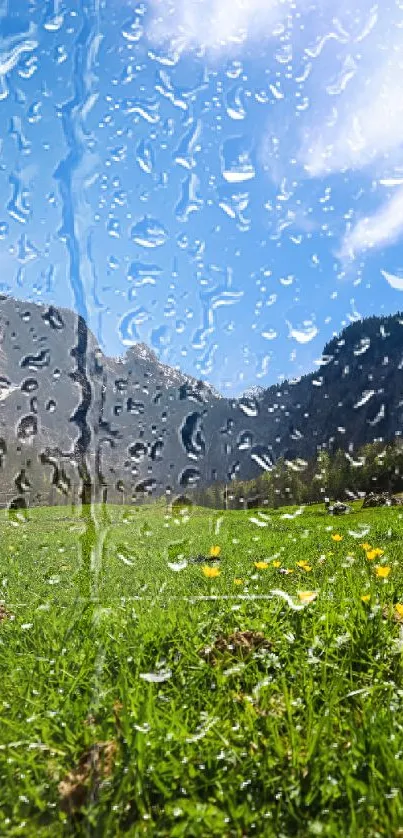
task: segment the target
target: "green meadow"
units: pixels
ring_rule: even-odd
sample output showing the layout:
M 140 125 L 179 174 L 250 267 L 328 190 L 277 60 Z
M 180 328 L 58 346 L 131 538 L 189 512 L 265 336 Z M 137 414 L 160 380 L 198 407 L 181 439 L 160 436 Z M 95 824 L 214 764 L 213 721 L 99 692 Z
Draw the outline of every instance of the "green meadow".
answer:
M 26 521 L 0 518 L 0 836 L 170 836 L 174 838 L 327 836 L 361 838 L 403 836 L 403 514 L 398 508 L 363 511 L 356 506 L 350 515 L 334 519 L 320 507 L 224 512 L 200 509 L 171 513 L 162 506 L 93 508 L 93 521 L 68 507 L 31 510 Z

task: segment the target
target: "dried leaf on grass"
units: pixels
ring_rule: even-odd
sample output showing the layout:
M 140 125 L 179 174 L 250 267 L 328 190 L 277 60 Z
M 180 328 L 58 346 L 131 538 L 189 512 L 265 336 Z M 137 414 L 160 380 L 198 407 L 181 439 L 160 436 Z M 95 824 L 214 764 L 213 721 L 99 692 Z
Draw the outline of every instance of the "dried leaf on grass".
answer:
M 11 619 L 15 616 L 13 614 L 7 611 L 6 607 L 2 604 L 0 604 L 0 622 L 7 619 Z
M 398 623 L 403 624 L 403 613 L 401 609 L 399 609 L 395 606 L 384 606 L 382 612 L 384 619 L 391 619 Z
M 271 642 L 260 632 L 249 630 L 245 631 L 238 631 L 228 636 L 219 636 L 216 640 L 213 645 L 202 648 L 199 652 L 200 656 L 213 665 L 217 663 L 218 656 L 228 654 L 234 656 L 245 657 L 253 651 L 259 649 L 270 649 L 272 646 Z
M 191 556 L 188 560 L 191 564 L 203 564 L 209 562 L 220 562 L 220 555 L 209 555 L 199 554 L 195 556 Z
M 78 811 L 88 802 L 91 795 L 96 794 L 104 780 L 111 776 L 117 752 L 116 741 L 112 741 L 95 743 L 83 752 L 76 768 L 69 772 L 59 784 L 58 788 L 61 799 L 61 808 L 70 814 Z

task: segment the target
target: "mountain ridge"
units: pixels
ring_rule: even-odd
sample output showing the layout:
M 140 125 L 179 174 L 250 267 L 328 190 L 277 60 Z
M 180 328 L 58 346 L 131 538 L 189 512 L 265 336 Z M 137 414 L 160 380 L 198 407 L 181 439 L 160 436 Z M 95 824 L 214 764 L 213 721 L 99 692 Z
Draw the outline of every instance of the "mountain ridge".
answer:
M 291 459 L 311 457 L 320 447 L 349 450 L 378 438 L 387 440 L 400 435 L 403 424 L 403 319 L 401 314 L 370 318 L 351 324 L 326 343 L 318 369 L 299 378 L 248 391 L 239 398 L 225 398 L 210 385 L 160 362 L 154 350 L 142 343 L 129 347 L 123 357 L 108 357 L 103 353 L 90 329 L 70 310 L 2 297 L 0 301 L 0 453 L 2 485 L 9 495 L 24 483 L 18 476 L 32 474 L 28 494 L 32 496 L 48 487 L 77 486 L 83 478 L 83 456 L 97 495 L 139 497 L 164 493 L 173 496 L 210 483 L 252 478 L 262 469 L 270 469 L 278 456 Z

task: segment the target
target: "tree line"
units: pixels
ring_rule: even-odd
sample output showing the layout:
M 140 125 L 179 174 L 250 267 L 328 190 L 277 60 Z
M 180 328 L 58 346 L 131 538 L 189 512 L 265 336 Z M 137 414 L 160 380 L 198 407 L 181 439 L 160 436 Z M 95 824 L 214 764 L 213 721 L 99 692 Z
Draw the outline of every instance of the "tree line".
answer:
M 307 460 L 297 459 L 290 461 L 283 457 L 279 458 L 273 467 L 251 480 L 245 481 L 234 480 L 224 484 L 216 483 L 206 488 L 200 488 L 194 492 L 192 499 L 196 504 L 217 509 L 238 509 L 264 506 L 272 508 L 288 505 L 298 505 L 322 502 L 326 499 L 346 501 L 357 499 L 370 492 L 386 492 L 394 493 L 403 492 L 403 441 L 397 440 L 390 443 L 376 442 L 364 445 L 356 451 L 352 452 L 339 449 L 334 454 L 325 449 L 318 450 L 316 457 Z

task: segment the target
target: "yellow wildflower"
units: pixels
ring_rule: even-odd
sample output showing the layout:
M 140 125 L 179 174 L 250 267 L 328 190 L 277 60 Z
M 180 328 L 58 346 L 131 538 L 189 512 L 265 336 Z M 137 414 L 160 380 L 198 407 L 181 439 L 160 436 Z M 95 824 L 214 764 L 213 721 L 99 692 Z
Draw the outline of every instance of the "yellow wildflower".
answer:
M 242 578 L 235 578 L 234 580 L 234 584 L 237 585 L 242 585 L 244 583 Z
M 365 542 L 360 545 L 365 551 L 368 551 L 372 549 L 372 547 L 369 543 Z
M 281 562 L 279 561 L 273 561 L 272 564 L 273 567 L 278 568 L 281 566 Z
M 381 557 L 384 553 L 384 551 L 379 548 L 375 548 L 370 550 L 366 552 L 366 557 L 368 561 L 372 561 L 377 558 Z
M 369 602 L 370 598 L 370 594 L 365 594 L 367 595 L 362 595 L 361 598 L 362 602 L 366 603 Z
M 294 569 L 288 569 L 288 568 L 281 571 L 286 575 L 288 575 L 294 573 Z
M 395 606 L 395 610 L 398 617 L 403 618 L 403 604 L 397 603 Z
M 307 572 L 309 572 L 313 569 L 312 568 L 305 560 L 301 560 L 296 563 L 297 567 Z
M 341 542 L 343 538 L 343 536 L 338 533 L 335 533 L 334 535 L 333 533 L 331 537 L 333 541 L 337 542 Z
M 219 576 L 220 575 L 220 571 L 219 569 L 215 567 L 203 566 L 202 571 L 204 575 L 208 578 L 215 578 Z
M 387 566 L 378 566 L 380 565 L 376 566 L 376 574 L 379 578 L 386 579 L 387 579 L 391 571 L 391 568 Z
M 317 598 L 318 594 L 317 592 L 311 591 L 299 591 L 298 593 L 298 597 L 302 604 L 308 604 L 312 602 Z
M 221 550 L 220 546 L 216 545 L 215 545 L 210 548 L 210 556 L 213 558 L 218 558 L 220 554 Z
M 269 565 L 268 562 L 262 561 L 257 561 L 259 562 L 254 562 L 255 567 L 258 569 L 267 569 Z

